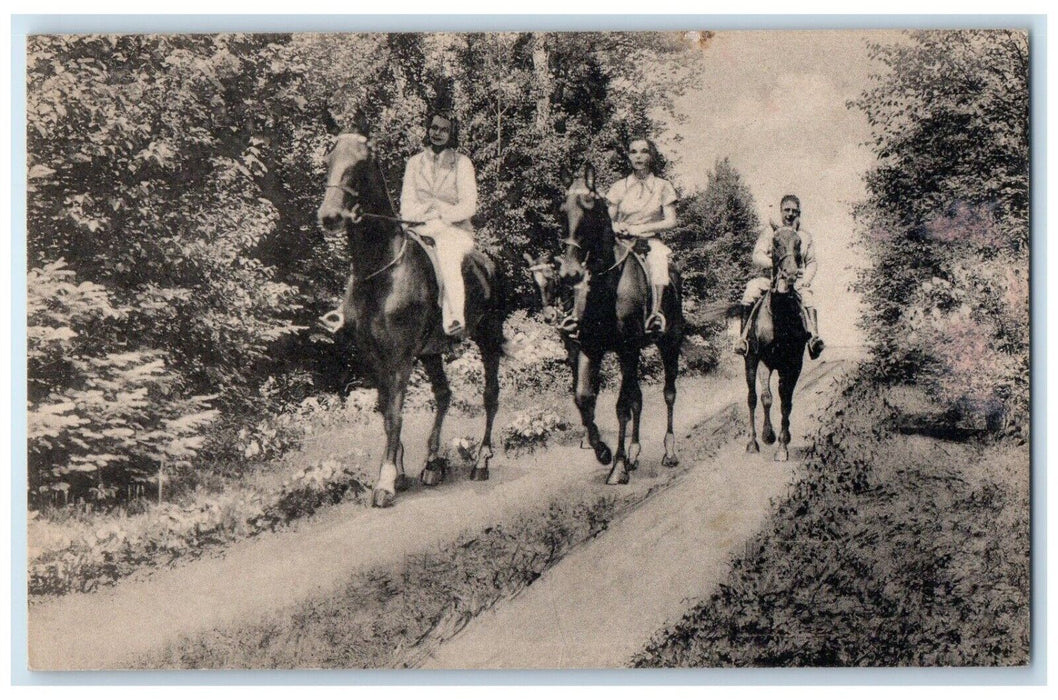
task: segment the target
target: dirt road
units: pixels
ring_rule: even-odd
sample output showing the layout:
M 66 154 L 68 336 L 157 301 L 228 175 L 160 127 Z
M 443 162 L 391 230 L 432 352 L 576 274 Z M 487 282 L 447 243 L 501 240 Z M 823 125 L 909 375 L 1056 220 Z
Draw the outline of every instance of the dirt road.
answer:
M 725 573 L 728 556 L 757 531 L 770 511 L 769 501 L 783 494 L 792 477 L 807 435 L 818 427 L 815 421 L 801 420 L 794 424 L 790 462 L 773 462 L 774 448 L 762 445 L 761 454 L 746 454 L 744 439 L 732 440 L 716 454 L 565 558 L 512 600 L 482 614 L 423 663 L 424 668 L 509 669 L 536 668 L 621 668 L 666 622 L 677 620 L 690 606 L 690 601 L 711 591 Z M 821 408 L 832 394 L 835 365 L 822 372 L 812 372 L 796 397 L 799 414 L 805 417 Z
M 558 445 L 521 457 L 496 459 L 490 482 L 451 481 L 434 490 L 419 487 L 401 496 L 396 507 L 380 511 L 349 503 L 336 506 L 288 531 L 262 536 L 233 545 L 217 556 L 191 562 L 89 594 L 75 594 L 32 606 L 29 612 L 29 663 L 34 670 L 127 669 L 131 660 L 182 636 L 234 624 L 246 624 L 338 589 L 354 570 L 400 564 L 405 558 L 540 504 L 567 490 L 649 489 L 658 483 L 665 410 L 659 387 L 645 387 L 643 433 L 657 438 L 644 442 L 640 468 L 628 487 L 607 487 L 602 483 L 608 470 L 575 445 Z M 488 613 L 441 649 L 431 663 L 450 667 L 617 666 L 669 616 L 678 613 L 683 597 L 699 593 L 720 575 L 728 552 L 751 533 L 765 513 L 768 500 L 784 491 L 793 463 L 776 467 L 766 446 L 760 456 L 746 460 L 740 430 L 716 458 L 691 470 L 677 486 L 655 495 L 592 544 L 577 551 L 510 604 Z M 744 404 L 744 380 L 734 371 L 722 375 L 681 380 L 676 429 L 684 455 L 694 454 L 694 427 L 733 404 Z M 846 363 L 834 359 L 811 366 L 800 391 L 794 448 L 803 444 L 803 433 L 812 426 L 808 416 Z M 528 648 L 497 629 L 509 615 L 536 616 L 542 628 L 562 635 Z M 412 413 L 405 421 L 409 471 L 422 459 L 420 439 L 428 430 L 429 415 Z M 452 416 L 446 427 L 446 435 L 476 434 L 481 420 Z M 600 399 L 600 426 L 613 428 L 613 394 Z M 609 640 L 604 649 L 589 650 L 601 634 Z M 483 653 L 449 657 L 463 646 Z M 603 430 L 611 445 L 614 431 Z M 599 601 L 615 606 L 608 613 Z

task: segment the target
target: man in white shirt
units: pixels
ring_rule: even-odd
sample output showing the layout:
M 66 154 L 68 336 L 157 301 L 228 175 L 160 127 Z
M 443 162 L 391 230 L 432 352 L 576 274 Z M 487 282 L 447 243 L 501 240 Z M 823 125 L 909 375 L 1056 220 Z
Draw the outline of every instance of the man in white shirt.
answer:
M 808 347 L 811 359 L 816 359 L 824 349 L 824 341 L 819 337 L 817 313 L 814 304 L 811 286 L 817 271 L 813 236 L 800 225 L 800 199 L 794 195 L 785 195 L 781 201 L 780 206 L 783 225 L 795 229 L 801 238 L 801 269 L 799 278 L 795 285 L 803 306 L 810 336 Z M 741 303 L 741 324 L 740 339 L 734 350 L 737 354 L 744 355 L 749 351 L 747 334 L 750 316 L 758 299 L 770 289 L 771 282 L 770 275 L 752 278 L 747 284 Z M 773 223 L 759 236 L 752 253 L 752 263 L 766 272 L 770 272 L 772 265 L 771 255 L 772 243 L 775 228 Z

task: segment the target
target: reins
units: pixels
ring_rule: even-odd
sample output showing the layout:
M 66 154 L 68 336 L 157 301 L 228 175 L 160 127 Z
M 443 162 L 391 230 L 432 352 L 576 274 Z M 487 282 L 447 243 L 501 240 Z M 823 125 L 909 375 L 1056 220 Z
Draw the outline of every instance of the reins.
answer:
M 365 212 L 354 213 L 349 210 L 343 209 L 341 214 L 344 218 L 354 220 L 354 223 L 362 218 L 369 218 L 391 222 L 401 225 L 402 246 L 392 260 L 377 270 L 365 276 L 362 281 L 366 281 L 397 265 L 403 258 L 407 250 L 409 237 L 405 227 L 414 227 L 422 225 L 426 222 L 418 221 L 413 221 L 402 219 L 395 215 L 396 209 L 392 200 L 384 174 L 377 163 L 373 163 L 382 181 L 390 208 L 394 215 L 377 214 Z M 358 192 L 343 184 L 332 185 L 326 185 L 326 189 L 339 189 L 355 199 L 359 196 Z

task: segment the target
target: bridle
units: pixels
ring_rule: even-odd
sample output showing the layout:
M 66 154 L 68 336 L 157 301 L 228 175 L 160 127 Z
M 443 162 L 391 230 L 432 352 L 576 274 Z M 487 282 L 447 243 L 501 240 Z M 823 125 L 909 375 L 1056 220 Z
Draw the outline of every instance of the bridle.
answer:
M 372 272 L 362 278 L 364 282 L 397 265 L 403 258 L 407 250 L 409 237 L 406 227 L 422 226 L 426 222 L 418 221 L 411 221 L 388 215 L 363 212 L 356 212 L 343 208 L 339 213 L 343 219 L 356 223 L 363 218 L 370 218 L 395 223 L 401 226 L 402 245 L 393 258 L 379 269 Z M 355 200 L 360 195 L 356 190 L 344 184 L 327 184 L 325 189 L 338 189 Z M 383 186 L 391 211 L 396 211 L 384 174 L 376 162 L 375 166 L 382 180 Z

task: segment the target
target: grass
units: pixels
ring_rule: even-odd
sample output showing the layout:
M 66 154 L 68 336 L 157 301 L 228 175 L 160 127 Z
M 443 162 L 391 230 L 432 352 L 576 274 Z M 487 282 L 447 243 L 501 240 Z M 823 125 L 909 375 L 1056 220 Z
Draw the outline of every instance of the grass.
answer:
M 463 535 L 433 550 L 408 558 L 398 570 L 378 568 L 353 574 L 339 593 L 302 603 L 294 609 L 271 614 L 254 623 L 237 625 L 182 639 L 158 653 L 138 659 L 134 668 L 282 669 L 305 668 L 414 668 L 439 644 L 455 635 L 475 616 L 524 589 L 577 546 L 592 539 L 628 510 L 673 482 L 728 439 L 740 416 L 734 405 L 696 426 L 700 438 L 679 467 L 664 471 L 656 484 L 599 495 L 586 491 L 566 494 L 540 509 L 514 513 L 489 526 Z
M 680 621 L 660 631 L 631 662 L 636 667 L 919 666 L 1013 666 L 1029 662 L 1029 592 L 1030 570 L 1029 447 L 1014 440 L 955 442 L 898 433 L 892 428 L 895 416 L 878 390 L 856 381 L 831 408 L 800 478 L 763 529 L 732 562 L 729 574 L 716 592 L 690 609 Z

